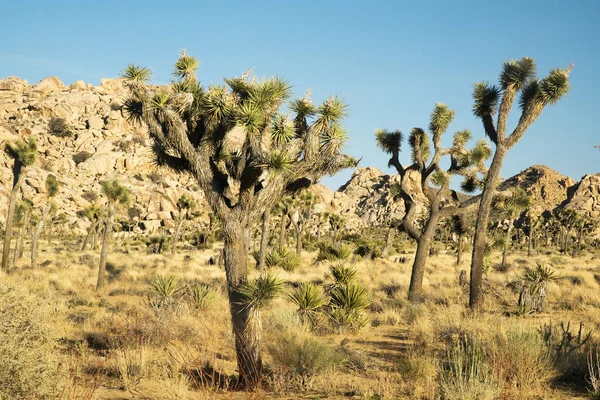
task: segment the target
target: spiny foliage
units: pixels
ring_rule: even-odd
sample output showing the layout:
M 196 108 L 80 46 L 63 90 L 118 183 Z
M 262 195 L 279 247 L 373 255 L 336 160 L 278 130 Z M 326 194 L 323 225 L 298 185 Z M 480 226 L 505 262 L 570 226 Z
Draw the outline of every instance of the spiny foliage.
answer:
M 58 192 L 58 191 L 60 184 L 57 179 L 55 175 L 51 174 L 49 174 L 46 179 L 45 184 L 48 196 L 49 197 L 54 197 Z
M 149 286 L 150 290 L 155 293 L 159 295 L 162 299 L 172 299 L 181 289 L 179 286 L 179 279 L 175 276 L 157 276 L 150 281 Z
M 265 263 L 267 267 L 279 267 L 285 270 L 285 271 L 292 272 L 299 266 L 301 261 L 299 256 L 292 252 L 284 248 L 282 249 L 275 249 L 265 255 Z
M 346 285 L 355 280 L 357 275 L 357 272 L 355 268 L 339 263 L 331 267 L 331 274 L 335 281 L 337 285 Z
M 259 311 L 266 308 L 271 302 L 275 298 L 279 295 L 283 287 L 284 282 L 275 276 L 267 273 L 266 275 L 251 281 L 243 285 L 238 289 L 241 300 L 240 302 L 244 307 L 249 308 L 254 311 Z
M 34 164 L 36 160 L 37 152 L 37 144 L 34 138 L 26 142 L 21 140 L 19 140 L 13 143 L 7 143 L 5 146 L 5 150 L 6 154 L 17 162 L 26 167 Z
M 209 205 L 223 219 L 227 219 L 227 213 L 238 206 L 245 208 L 247 217 L 256 219 L 285 193 L 292 193 L 327 175 L 356 164 L 354 160 L 340 152 L 347 137 L 342 123 L 348 109 L 340 99 L 333 96 L 319 105 L 313 105 L 309 96 L 289 102 L 289 114 L 280 111 L 291 98 L 291 85 L 279 77 L 260 80 L 248 73 L 239 77 L 225 78 L 222 85 L 202 86 L 195 75 L 200 62 L 183 51 L 175 64 L 174 71 L 175 81 L 167 86 L 152 88 L 145 83 L 149 77 L 149 70 L 131 65 L 122 73 L 131 94 L 123 106 L 129 118 L 144 121 L 155 144 L 153 148 L 157 163 L 177 170 L 191 172 L 206 193 Z
M 100 182 L 102 188 L 102 192 L 107 196 L 108 200 L 112 203 L 118 202 L 125 205 L 129 203 L 130 199 L 130 191 L 126 187 L 121 185 L 117 180 L 113 179 L 113 180 L 104 181 Z
M 321 289 L 312 283 L 302 283 L 299 287 L 295 289 L 289 294 L 289 298 L 292 303 L 298 307 L 297 312 L 303 322 L 311 322 L 315 321 L 319 313 L 326 302 L 323 292 Z
M 195 206 L 195 201 L 190 197 L 184 194 L 180 196 L 178 200 L 176 205 L 179 210 L 192 210 Z
M 217 296 L 217 292 L 209 286 L 205 284 L 199 284 L 191 288 L 190 294 L 193 304 L 197 309 L 201 310 L 205 310 L 213 303 Z

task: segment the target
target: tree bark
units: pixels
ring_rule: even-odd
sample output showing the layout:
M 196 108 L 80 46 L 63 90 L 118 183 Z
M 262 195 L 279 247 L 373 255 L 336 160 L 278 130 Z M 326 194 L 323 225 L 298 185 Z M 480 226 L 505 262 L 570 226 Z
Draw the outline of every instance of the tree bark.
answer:
M 386 257 L 389 255 L 390 249 L 391 249 L 394 236 L 394 230 L 397 228 L 393 227 L 389 227 L 387 233 L 386 237 L 386 241 L 384 249 L 382 251 L 382 257 Z
M 97 220 L 92 223 L 92 224 L 88 229 L 88 231 L 81 248 L 81 251 L 84 251 L 93 234 L 94 234 L 99 223 L 99 220 Z
M 264 211 L 262 218 L 262 231 L 260 245 L 259 254 L 258 267 L 262 274 L 266 269 L 265 261 L 268 243 L 268 240 L 270 232 L 269 228 L 270 226 L 270 211 Z
M 97 291 L 103 289 L 105 284 L 105 280 L 106 260 L 108 255 L 110 240 L 112 236 L 113 215 L 114 213 L 113 208 L 113 204 L 109 201 L 108 206 L 107 204 L 108 210 L 104 229 L 102 245 L 98 273 L 98 277 L 96 289 Z
M 174 234 L 171 252 L 172 255 L 174 255 L 176 250 L 177 245 L 179 241 L 180 232 L 187 213 L 187 209 L 183 208 L 180 212 L 179 216 L 179 220 Z
M 528 238 L 528 249 L 527 256 L 530 257 L 531 257 L 532 253 L 532 244 L 533 233 L 534 227 L 533 229 L 533 225 L 530 221 L 529 233 Z
M 483 262 L 487 237 L 487 228 L 492 201 L 495 191 L 499 183 L 500 170 L 502 165 L 503 160 L 506 154 L 506 150 L 502 144 L 496 147 L 492 162 L 488 171 L 483 192 L 482 192 L 477 216 L 476 223 L 473 247 L 470 280 L 470 295 L 469 304 L 472 309 L 479 309 L 483 303 Z
M 296 252 L 298 256 L 300 256 L 302 251 L 302 230 L 300 221 L 299 221 L 296 228 Z
M 503 254 L 501 264 L 502 268 L 504 268 L 506 264 L 506 261 L 508 253 L 508 248 L 510 244 L 511 239 L 511 235 L 513 227 L 514 224 L 513 219 L 510 219 L 509 225 L 506 233 L 503 251 Z
M 248 222 L 244 216 L 236 220 L 232 219 L 224 222 L 224 262 L 225 266 L 233 332 L 235 340 L 237 361 L 241 384 L 247 389 L 252 390 L 260 386 L 262 375 L 261 340 L 261 331 L 260 314 L 243 304 L 239 291 L 240 286 L 247 282 L 248 274 L 248 265 L 247 261 L 248 251 L 246 245 L 248 233 Z
M 435 234 L 436 227 L 439 219 L 439 212 L 430 210 L 430 217 L 425 228 L 417 242 L 417 248 L 413 264 L 409 289 L 408 298 L 410 302 L 419 302 L 423 300 L 423 281 L 427 259 L 430 251 L 431 243 Z
M 50 201 L 46 206 L 38 223 L 35 229 L 32 241 L 31 254 L 31 268 L 37 268 L 37 255 L 38 245 L 39 239 L 43 231 L 45 223 L 49 213 L 52 206 Z
M 29 229 L 28 229 L 31 218 L 31 208 L 26 214 L 23 221 L 24 231 L 24 233 L 19 236 L 17 242 L 17 246 L 15 250 L 16 257 L 15 262 L 23 257 L 24 251 L 24 239 L 25 237 L 28 233 Z
M 281 251 L 283 250 L 285 246 L 286 228 L 286 221 L 287 215 L 284 213 L 282 213 L 281 220 L 280 230 L 279 239 L 279 250 Z
M 457 257 L 456 265 L 457 267 L 460 265 L 462 256 L 462 235 L 458 235 Z
M 9 199 L 9 205 L 5 225 L 5 234 L 3 246 L 2 261 L 0 271 L 8 272 L 10 257 L 10 248 L 12 237 L 16 200 L 18 192 L 22 185 L 25 175 L 23 170 L 18 164 L 13 169 L 15 176 L 13 180 L 14 184 Z

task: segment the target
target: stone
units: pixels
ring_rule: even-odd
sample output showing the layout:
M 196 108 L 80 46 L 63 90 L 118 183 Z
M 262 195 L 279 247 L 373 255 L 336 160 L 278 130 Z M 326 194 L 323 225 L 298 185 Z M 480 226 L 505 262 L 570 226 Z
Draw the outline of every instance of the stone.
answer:
M 62 92 L 64 90 L 66 90 L 66 87 L 58 77 L 51 76 L 41 80 L 38 84 L 34 85 L 33 90 L 35 92 L 39 92 L 45 95 Z
M 14 76 L 12 76 L 0 80 L 0 91 L 9 91 L 13 92 L 22 93 L 28 85 L 27 81 Z
M 81 92 L 86 90 L 88 88 L 83 80 L 77 80 L 77 81 L 71 84 L 69 88 L 71 92 Z
M 124 81 L 121 79 L 110 79 L 106 78 L 100 80 L 102 89 L 104 89 L 104 93 L 117 93 L 123 90 L 124 88 L 122 82 Z
M 92 115 L 87 121 L 87 128 L 93 131 L 94 130 L 101 130 L 104 126 L 104 119 L 97 115 Z

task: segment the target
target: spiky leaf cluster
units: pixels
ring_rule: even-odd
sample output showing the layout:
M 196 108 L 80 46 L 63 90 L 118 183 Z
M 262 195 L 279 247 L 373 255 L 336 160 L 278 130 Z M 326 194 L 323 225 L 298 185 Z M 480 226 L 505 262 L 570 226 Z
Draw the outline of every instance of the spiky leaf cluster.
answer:
M 356 163 L 352 158 L 343 154 L 342 149 L 347 137 L 342 122 L 347 113 L 347 106 L 339 99 L 333 96 L 319 105 L 313 105 L 309 95 L 290 102 L 291 86 L 286 80 L 276 77 L 259 80 L 249 72 L 237 77 L 223 79 L 225 84 L 203 87 L 195 75 L 200 62 L 183 51 L 174 66 L 175 82 L 155 89 L 143 83 L 147 77 L 144 68 L 128 67 L 123 76 L 132 92 L 123 106 L 130 119 L 144 121 L 153 140 L 157 164 L 171 167 L 179 171 L 188 171 L 194 176 L 206 194 L 208 203 L 220 217 L 226 219 L 229 212 L 242 207 L 249 217 L 258 217 L 265 206 L 270 207 L 282 194 L 296 191 L 320 179 L 323 175 L 331 174 Z M 290 115 L 281 111 L 288 103 Z
M 128 204 L 130 200 L 130 191 L 124 186 L 120 184 L 117 180 L 113 179 L 114 180 L 109 180 L 100 182 L 102 189 L 103 194 L 108 198 L 109 202 L 113 203 L 117 202 L 124 205 Z
M 54 197 L 58 192 L 60 184 L 57 179 L 55 175 L 51 174 L 49 174 L 46 179 L 45 184 L 45 186 L 47 191 L 48 197 Z
M 5 150 L 6 154 L 17 162 L 21 165 L 25 167 L 33 165 L 35 163 L 37 154 L 37 144 L 34 138 L 26 141 L 19 140 L 13 143 L 7 143 L 5 146 Z

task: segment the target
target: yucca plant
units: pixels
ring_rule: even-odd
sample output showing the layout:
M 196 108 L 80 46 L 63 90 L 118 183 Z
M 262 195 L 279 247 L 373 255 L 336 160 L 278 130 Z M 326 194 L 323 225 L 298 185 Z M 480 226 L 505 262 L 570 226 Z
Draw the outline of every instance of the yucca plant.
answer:
M 293 272 L 300 264 L 300 257 L 296 254 L 291 252 L 285 248 L 281 249 L 274 249 L 266 255 L 265 260 L 265 265 L 268 267 L 279 267 L 289 272 Z
M 239 288 L 240 300 L 240 304 L 245 308 L 255 311 L 259 311 L 265 308 L 281 293 L 284 283 L 282 280 L 271 274 L 266 274 L 264 277 L 260 277 L 245 284 Z
M 199 310 L 206 310 L 215 300 L 217 296 L 217 292 L 209 286 L 205 284 L 200 284 L 193 287 L 190 292 L 190 296 L 192 300 L 194 307 Z
M 546 306 L 548 294 L 547 289 L 548 282 L 558 279 L 556 272 L 551 266 L 545 266 L 538 262 L 533 269 L 527 268 L 523 276 L 523 286 L 521 290 L 518 302 L 518 314 L 527 314 L 537 312 L 543 312 Z
M 326 302 L 327 301 L 321 289 L 312 283 L 302 283 L 299 287 L 295 289 L 289 294 L 289 298 L 292 303 L 298 307 L 297 312 L 300 318 L 304 323 L 308 322 L 312 324 L 316 321 L 318 316 Z
M 510 60 L 504 63 L 499 79 L 499 86 L 481 82 L 476 83 L 473 92 L 473 114 L 481 120 L 485 133 L 495 145 L 495 151 L 484 184 L 476 220 L 471 268 L 470 291 L 470 308 L 477 309 L 483 304 L 483 261 L 485 254 L 489 216 L 493 197 L 500 182 L 500 171 L 506 154 L 523 136 L 527 130 L 541 114 L 546 106 L 556 104 L 570 90 L 569 77 L 572 66 L 565 69 L 552 69 L 546 77 L 539 80 L 536 76 L 536 64 L 532 58 L 526 57 L 519 60 Z M 508 117 L 518 94 L 521 114 L 512 134 L 507 128 Z
M 351 282 L 355 280 L 358 271 L 354 268 L 341 263 L 331 266 L 331 275 L 335 281 L 336 285 L 347 285 Z
M 130 96 L 124 104 L 124 111 L 131 119 L 144 121 L 150 136 L 155 143 L 153 150 L 157 164 L 167 166 L 180 173 L 189 172 L 203 191 L 212 215 L 222 223 L 224 259 L 233 329 L 241 384 L 252 390 L 261 382 L 262 366 L 260 335 L 247 334 L 256 317 L 246 303 L 248 275 L 247 260 L 248 251 L 247 242 L 248 228 L 254 229 L 262 215 L 270 210 L 285 194 L 292 194 L 315 183 L 323 176 L 356 165 L 356 160 L 342 153 L 340 148 L 346 138 L 340 124 L 348 111 L 346 105 L 334 96 L 319 105 L 313 104 L 309 96 L 291 101 L 291 85 L 282 78 L 258 79 L 250 74 L 224 79 L 224 84 L 205 87 L 197 80 L 196 69 L 199 64 L 197 59 L 183 51 L 175 64 L 174 81 L 167 85 L 156 87 L 145 83 L 149 77 L 146 69 L 134 66 L 128 67 L 124 74 L 125 84 L 130 90 Z M 280 117 L 289 113 L 293 124 Z
M 179 280 L 176 276 L 170 275 L 172 276 L 158 276 L 154 278 L 150 281 L 149 286 L 150 290 L 165 300 L 171 300 L 181 289 L 179 286 Z
M 317 261 L 327 260 L 330 261 L 343 260 L 347 260 L 351 256 L 353 251 L 351 247 L 346 245 L 320 245 L 317 257 Z
M 331 308 L 329 314 L 333 321 L 340 327 L 349 329 L 353 331 L 359 330 L 369 322 L 366 316 L 363 312 L 371 303 L 366 289 L 356 282 L 351 282 L 348 284 L 344 284 L 334 287 L 330 293 L 330 304 Z

